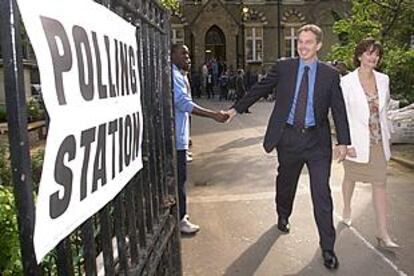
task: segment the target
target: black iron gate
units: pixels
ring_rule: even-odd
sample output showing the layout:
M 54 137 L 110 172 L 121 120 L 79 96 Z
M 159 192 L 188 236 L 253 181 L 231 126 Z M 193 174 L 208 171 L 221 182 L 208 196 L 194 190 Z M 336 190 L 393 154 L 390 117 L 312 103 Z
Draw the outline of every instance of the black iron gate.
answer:
M 156 0 L 106 0 L 96 1 L 108 8 L 136 26 L 139 53 L 142 101 L 144 122 L 143 155 L 144 168 L 133 178 L 119 195 L 72 233 L 55 248 L 48 256 L 48 262 L 38 266 L 35 260 L 33 248 L 34 206 L 33 189 L 27 127 L 25 94 L 23 82 L 22 49 L 19 24 L 20 20 L 15 0 L 1 0 L 2 49 L 5 74 L 5 85 L 11 160 L 13 172 L 14 193 L 16 201 L 24 275 L 78 275 L 82 274 L 91 275 L 101 274 L 110 275 L 181 275 L 180 243 L 177 222 L 175 149 L 173 127 L 173 114 L 169 52 L 170 43 L 169 14 Z M 22 173 L 28 177 L 22 178 Z

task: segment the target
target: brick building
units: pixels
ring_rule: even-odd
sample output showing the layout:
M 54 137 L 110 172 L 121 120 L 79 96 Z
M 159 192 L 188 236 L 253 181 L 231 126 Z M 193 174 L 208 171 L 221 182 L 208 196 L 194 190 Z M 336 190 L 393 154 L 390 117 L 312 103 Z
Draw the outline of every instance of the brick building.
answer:
M 242 68 L 258 71 L 262 68 L 268 68 L 279 57 L 289 57 L 296 56 L 296 30 L 305 23 L 314 23 L 323 28 L 325 34 L 324 45 L 319 56 L 323 57 L 329 50 L 331 45 L 337 41 L 337 36 L 333 34 L 332 29 L 335 14 L 343 17 L 350 9 L 350 2 L 346 0 L 248 0 L 241 1 L 233 0 L 182 0 L 180 10 L 173 15 L 171 19 L 172 43 L 184 43 L 190 47 L 193 64 L 197 69 L 207 60 L 214 57 L 225 62 L 231 69 Z

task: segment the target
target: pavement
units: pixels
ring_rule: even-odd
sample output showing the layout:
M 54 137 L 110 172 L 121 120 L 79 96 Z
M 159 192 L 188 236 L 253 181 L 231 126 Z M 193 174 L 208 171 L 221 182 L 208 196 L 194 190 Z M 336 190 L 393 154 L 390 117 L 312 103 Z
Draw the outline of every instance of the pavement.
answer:
M 392 156 L 391 157 L 392 160 L 401 164 L 408 167 L 409 168 L 414 169 L 414 144 L 392 144 L 391 147 Z
M 334 217 L 337 234 L 336 251 L 341 264 L 337 271 L 331 272 L 324 268 L 319 247 L 317 231 L 313 217 L 309 186 L 308 171 L 304 169 L 300 178 L 291 220 L 291 234 L 283 235 L 275 228 L 276 218 L 274 200 L 274 186 L 277 164 L 276 153 L 266 154 L 262 148 L 262 141 L 268 117 L 271 111 L 272 103 L 260 102 L 251 107 L 252 114 L 238 116 L 229 124 L 219 124 L 207 119 L 194 116 L 192 121 L 193 161 L 189 165 L 188 204 L 191 221 L 200 225 L 202 230 L 194 236 L 182 236 L 182 249 L 183 274 L 191 276 L 238 275 L 331 275 L 414 275 L 414 222 L 412 218 L 414 211 L 414 170 L 409 167 L 403 166 L 397 160 L 413 161 L 414 151 L 411 145 L 392 145 L 393 161 L 389 162 L 387 191 L 388 203 L 388 214 L 387 219 L 392 237 L 402 246 L 398 251 L 388 251 L 378 247 L 375 238 L 375 215 L 372 206 L 371 186 L 357 183 L 353 200 L 353 223 L 351 227 L 344 226 L 340 221 L 340 214 L 342 209 L 341 186 L 343 175 L 342 165 L 336 162 L 332 163 L 331 188 L 334 204 Z M 218 110 L 228 108 L 230 102 L 208 101 L 203 99 L 196 101 L 203 106 Z

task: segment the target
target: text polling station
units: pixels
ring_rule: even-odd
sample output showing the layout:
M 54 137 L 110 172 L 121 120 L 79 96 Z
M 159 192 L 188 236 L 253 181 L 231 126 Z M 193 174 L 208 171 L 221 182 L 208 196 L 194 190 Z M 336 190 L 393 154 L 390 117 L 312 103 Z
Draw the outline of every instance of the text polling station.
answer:
M 26 30 L 32 44 L 38 63 L 43 97 L 50 119 L 43 169 L 36 205 L 36 219 L 34 237 L 35 252 L 38 262 L 64 238 L 116 196 L 128 182 L 142 167 L 142 140 L 143 126 L 136 28 L 106 8 L 90 0 L 17 0 Z

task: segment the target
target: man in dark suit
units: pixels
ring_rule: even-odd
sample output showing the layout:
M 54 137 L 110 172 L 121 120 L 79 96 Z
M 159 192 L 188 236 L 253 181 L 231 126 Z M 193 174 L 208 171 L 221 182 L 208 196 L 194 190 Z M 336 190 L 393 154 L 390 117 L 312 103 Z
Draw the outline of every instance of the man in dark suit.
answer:
M 281 232 L 288 233 L 290 229 L 289 218 L 291 214 L 298 181 L 302 168 L 306 164 L 309 171 L 311 193 L 314 209 L 314 214 L 320 238 L 320 245 L 325 266 L 329 269 L 337 269 L 339 262 L 334 252 L 335 234 L 332 215 L 333 207 L 329 181 L 332 156 L 332 149 L 330 128 L 328 118 L 329 108 L 332 113 L 337 135 L 337 153 L 339 162 L 345 158 L 347 146 L 350 142 L 348 122 L 338 74 L 332 67 L 318 61 L 317 53 L 322 46 L 323 31 L 316 25 L 305 25 L 298 30 L 298 48 L 299 58 L 281 60 L 276 63 L 261 82 L 253 86 L 249 92 L 227 112 L 229 116 L 229 121 L 238 113 L 242 113 L 262 97 L 266 97 L 276 88 L 275 103 L 273 111 L 270 117 L 264 141 L 265 152 L 270 152 L 276 147 L 279 165 L 276 183 L 276 206 L 278 217 L 277 227 Z

